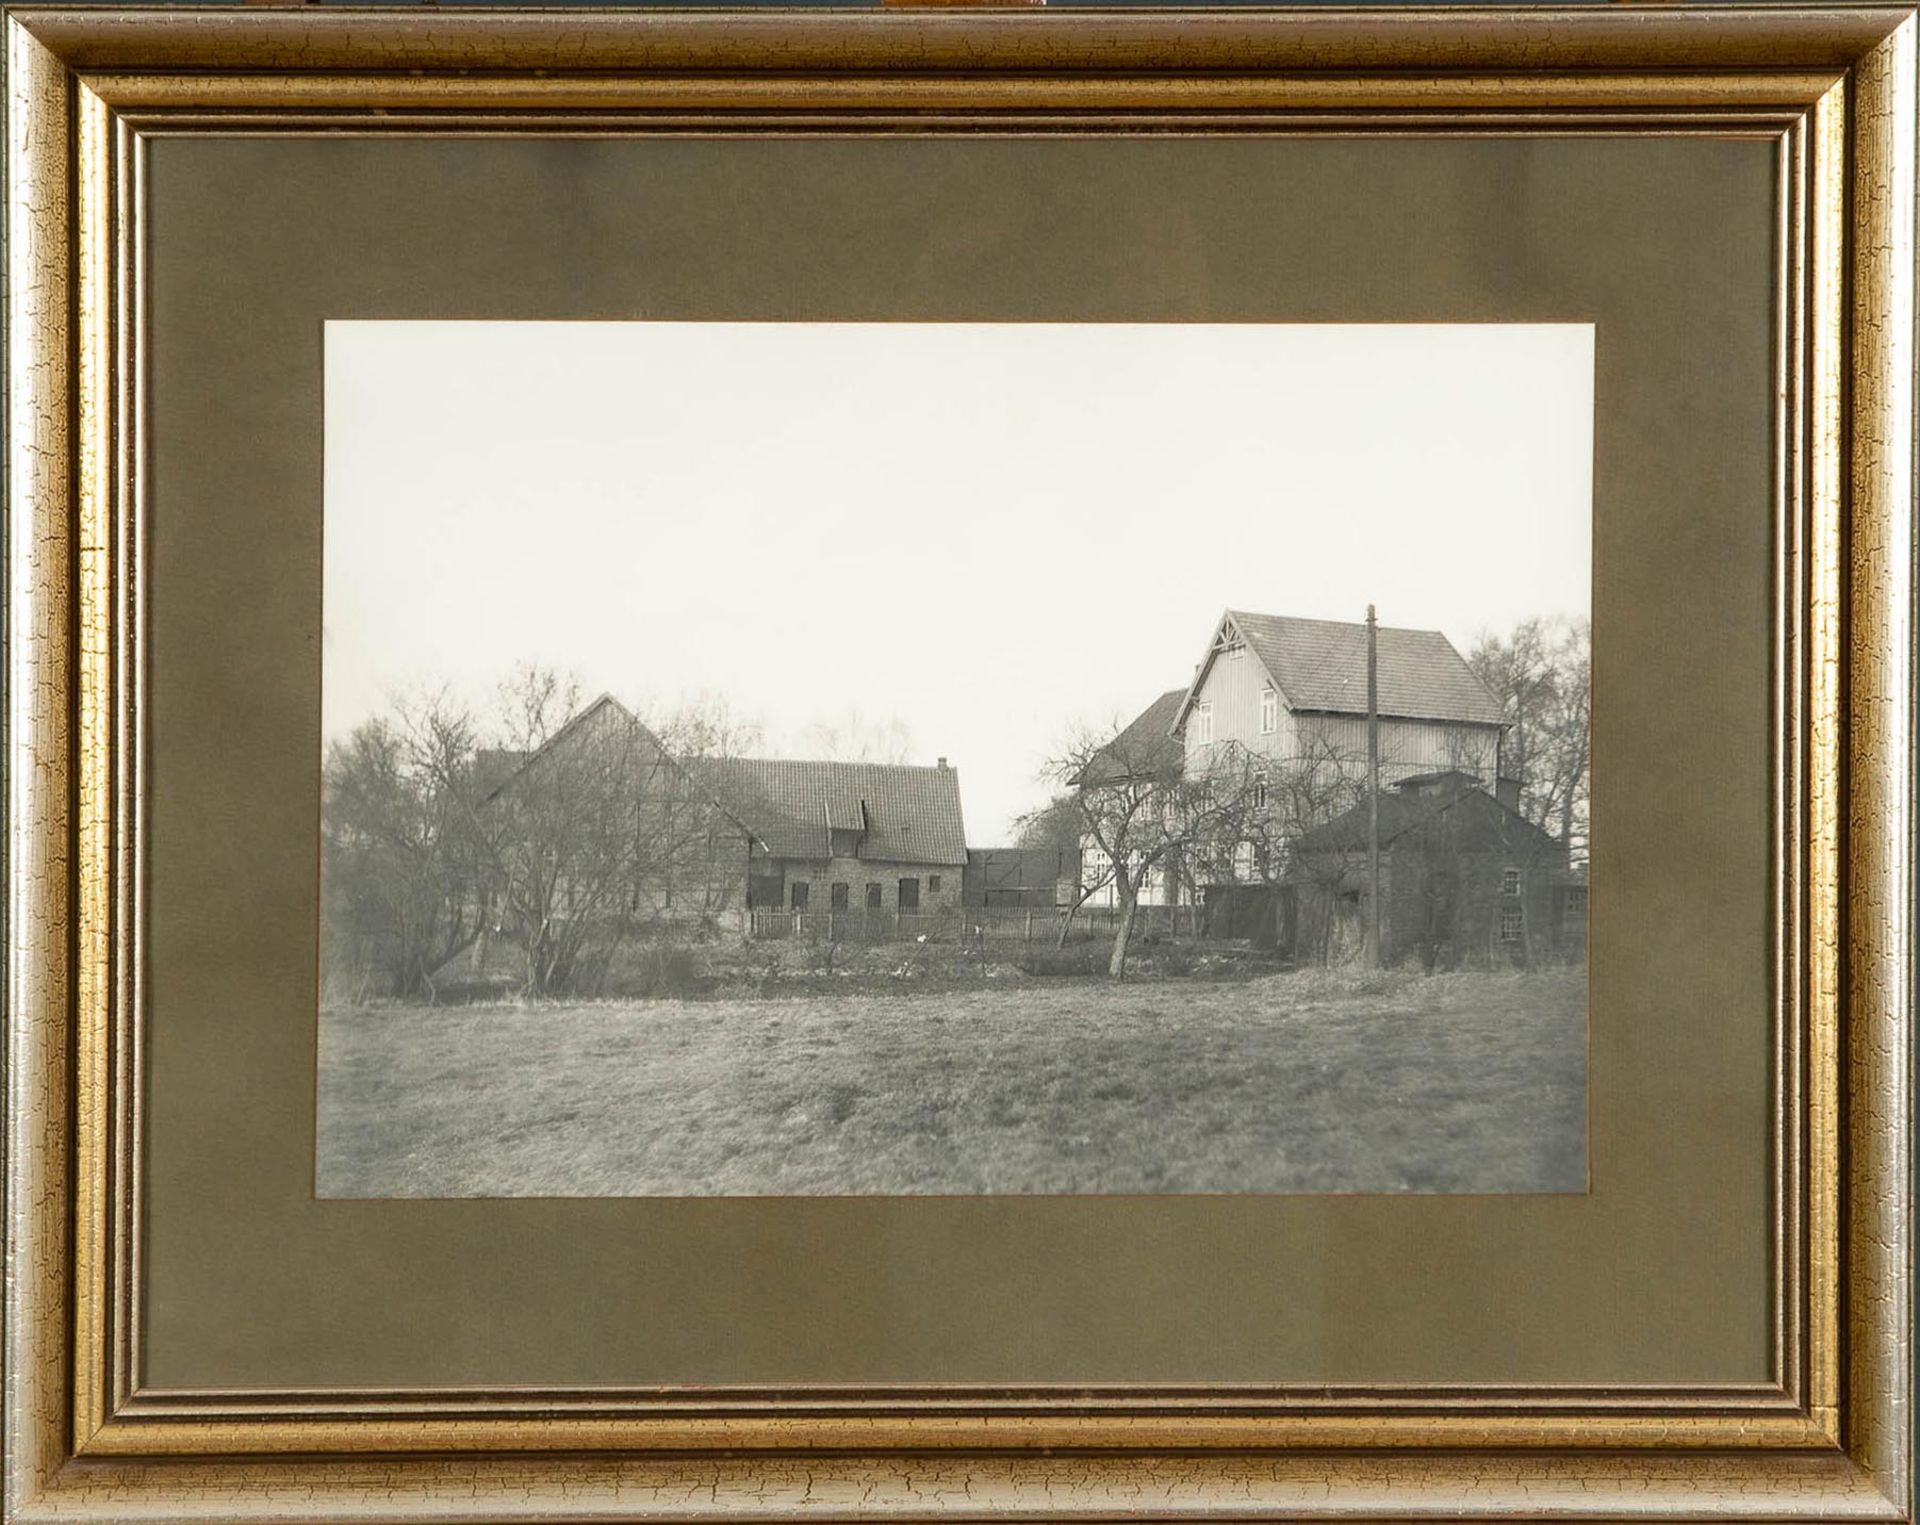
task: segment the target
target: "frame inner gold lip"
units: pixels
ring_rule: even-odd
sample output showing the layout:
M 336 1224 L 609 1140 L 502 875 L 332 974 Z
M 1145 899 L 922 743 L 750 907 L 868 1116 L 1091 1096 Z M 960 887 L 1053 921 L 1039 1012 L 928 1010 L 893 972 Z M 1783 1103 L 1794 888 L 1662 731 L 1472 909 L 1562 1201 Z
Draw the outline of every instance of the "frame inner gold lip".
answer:
M 16 354 L 8 450 L 17 467 L 34 407 L 66 407 L 20 371 L 19 349 L 71 341 L 76 374 L 74 739 L 73 926 L 32 935 L 75 938 L 76 1129 L 73 1344 L 27 1377 L 70 1396 L 75 1449 L 97 1457 L 286 1451 L 743 1445 L 970 1445 L 1353 1444 L 1838 1449 L 1904 1511 L 1908 1453 L 1888 1430 L 1907 1389 L 1888 1364 L 1904 1346 L 1905 1273 L 1890 1258 L 1907 1242 L 1905 1188 L 1874 1201 L 1842 1172 L 1871 1168 L 1884 1191 L 1907 1148 L 1901 960 L 1911 931 L 1910 852 L 1860 813 L 1878 803 L 1905 829 L 1896 796 L 1911 783 L 1910 656 L 1880 643 L 1903 622 L 1912 587 L 1890 565 L 1911 536 L 1912 332 L 1862 333 L 1885 299 L 1912 317 L 1913 33 L 1911 14 L 1881 6 L 1774 12 L 1778 48 L 1843 47 L 1852 66 L 1696 72 L 1691 57 L 1714 50 L 1703 12 L 1673 21 L 1673 70 L 1661 74 L 1657 35 L 1647 76 L 1611 95 L 1591 75 L 1546 83 L 1519 121 L 1455 76 L 1389 83 L 1383 118 L 1442 131 L 1690 129 L 1777 135 L 1782 176 L 1780 489 L 1784 588 L 1779 820 L 1783 836 L 1778 1079 L 1777 1389 L 1674 1389 L 1562 1414 L 1537 1411 L 1551 1388 L 1495 1401 L 1462 1389 L 1380 1395 L 1403 1413 L 1216 1416 L 1171 1403 L 1134 1416 L 1086 1415 L 1086 1389 L 1035 1399 L 1049 1412 L 952 1419 L 879 1388 L 854 1413 L 818 1418 L 794 1411 L 805 1393 L 768 1391 L 789 1413 L 683 1418 L 644 1398 L 606 1418 L 553 1413 L 602 1398 L 514 1389 L 462 1413 L 398 1417 L 394 1408 L 434 1409 L 434 1395 L 189 1395 L 140 1390 L 137 1378 L 137 1037 L 125 1017 L 138 981 L 119 936 L 137 925 L 139 755 L 130 746 L 138 668 L 125 598 L 137 588 L 139 307 L 138 162 L 142 133 L 283 129 L 399 133 L 437 122 L 528 131 L 558 97 L 574 112 L 610 112 L 614 130 L 752 131 L 825 117 L 836 131 L 887 130 L 878 112 L 925 133 L 1029 124 L 1187 132 L 1197 123 L 1266 134 L 1321 110 L 1333 129 L 1382 130 L 1364 115 L 1367 82 L 1211 81 L 1170 62 L 1163 80 L 1050 77 L 988 81 L 845 75 L 820 108 L 818 79 L 751 73 L 711 79 L 570 80 L 560 87 L 478 77 L 246 73 L 250 56 L 282 64 L 294 16 L 258 16 L 215 37 L 216 15 L 18 11 L 8 21 L 16 125 L 51 75 L 31 49 L 57 46 L 103 72 L 61 77 L 78 108 L 72 142 L 75 320 L 69 336 L 57 314 L 19 308 L 20 261 L 59 261 L 28 199 L 50 186 L 47 145 L 10 139 Z M 335 12 L 316 46 L 411 60 L 439 45 L 405 14 Z M 140 72 L 140 60 L 182 37 L 239 62 L 236 73 Z M 10 830 L 67 829 L 56 801 L 29 788 Z M 862 18 L 847 27 L 851 55 L 925 32 Z M 15 744 L 56 746 L 31 695 L 10 716 Z M 57 1026 L 55 977 L 35 965 L 44 983 L 26 1006 Z M 21 674 L 21 571 L 15 538 L 12 676 Z M 984 31 L 1016 57 L 1032 37 L 988 17 Z M 1628 23 L 1566 12 L 1610 39 Z M 59 661 L 36 645 L 26 671 L 59 673 Z M 932 32 L 957 36 L 974 17 L 945 15 Z M 20 1211 L 23 1166 L 10 1159 L 10 1204 Z M 1240 18 L 1195 12 L 1216 37 Z M 821 17 L 796 24 L 810 40 L 834 35 Z M 58 1167 L 32 1155 L 23 1168 L 35 1183 Z M 29 510 L 60 511 L 49 489 Z

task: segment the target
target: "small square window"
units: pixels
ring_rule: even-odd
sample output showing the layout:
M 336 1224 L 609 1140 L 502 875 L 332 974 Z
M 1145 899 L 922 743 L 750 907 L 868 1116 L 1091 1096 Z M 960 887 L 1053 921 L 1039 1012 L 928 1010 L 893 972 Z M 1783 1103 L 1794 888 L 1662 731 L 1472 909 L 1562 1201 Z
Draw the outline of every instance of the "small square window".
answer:
M 928 889 L 930 893 L 935 893 L 940 891 L 943 876 L 936 874 L 928 876 Z
M 1517 896 L 1522 893 L 1523 883 L 1522 869 L 1510 867 L 1503 870 L 1501 886 L 1501 895 L 1509 897 Z

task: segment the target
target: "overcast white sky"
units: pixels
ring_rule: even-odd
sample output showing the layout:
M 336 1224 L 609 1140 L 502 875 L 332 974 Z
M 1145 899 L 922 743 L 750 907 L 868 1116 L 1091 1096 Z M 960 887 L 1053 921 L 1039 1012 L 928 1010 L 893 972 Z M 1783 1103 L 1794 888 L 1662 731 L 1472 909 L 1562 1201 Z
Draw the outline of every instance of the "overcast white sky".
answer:
M 1013 818 L 1046 797 L 1035 775 L 1070 725 L 1126 717 L 1189 677 L 1222 608 L 1357 621 L 1376 602 L 1383 624 L 1443 629 L 1459 647 L 1532 614 L 1586 614 L 1590 583 L 1593 334 L 1590 325 L 1182 325 L 350 322 L 326 325 L 324 732 L 333 739 L 409 692 L 443 685 L 481 705 L 520 661 L 575 670 L 587 689 L 661 707 L 710 692 L 766 727 L 769 755 L 805 755 L 808 729 L 849 715 L 907 728 L 915 762 L 946 755 L 959 769 L 971 845 L 1006 842 Z

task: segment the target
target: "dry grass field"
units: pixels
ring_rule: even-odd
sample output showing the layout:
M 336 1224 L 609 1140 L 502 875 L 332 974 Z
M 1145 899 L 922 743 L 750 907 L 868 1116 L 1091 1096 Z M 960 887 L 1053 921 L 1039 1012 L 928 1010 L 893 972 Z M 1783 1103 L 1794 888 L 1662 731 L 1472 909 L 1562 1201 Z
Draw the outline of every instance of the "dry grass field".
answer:
M 327 1197 L 1020 1193 L 1581 1191 L 1585 1186 L 1585 998 L 1582 972 L 1417 977 L 1309 971 L 1241 983 L 1036 981 L 912 994 L 572 1005 L 328 1010 L 322 1014 L 318 1192 Z

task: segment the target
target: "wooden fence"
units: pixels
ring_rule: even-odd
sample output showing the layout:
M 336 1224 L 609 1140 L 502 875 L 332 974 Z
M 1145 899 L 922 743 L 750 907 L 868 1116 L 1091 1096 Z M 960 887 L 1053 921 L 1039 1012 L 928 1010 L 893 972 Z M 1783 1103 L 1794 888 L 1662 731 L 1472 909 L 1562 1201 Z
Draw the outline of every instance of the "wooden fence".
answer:
M 789 910 L 761 907 L 748 911 L 748 934 L 756 940 L 802 939 L 812 941 L 881 943 L 979 941 L 1026 944 L 1053 944 L 1059 940 L 1063 913 L 1048 909 L 969 908 L 914 912 L 859 908 L 840 910 Z M 1196 907 L 1144 906 L 1136 912 L 1135 935 L 1143 937 L 1192 938 L 1198 935 L 1200 910 Z M 1068 942 L 1112 937 L 1119 927 L 1119 908 L 1087 906 L 1075 913 L 1068 928 Z

